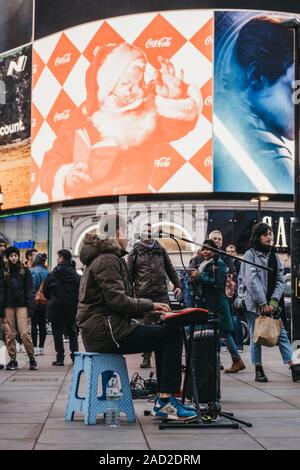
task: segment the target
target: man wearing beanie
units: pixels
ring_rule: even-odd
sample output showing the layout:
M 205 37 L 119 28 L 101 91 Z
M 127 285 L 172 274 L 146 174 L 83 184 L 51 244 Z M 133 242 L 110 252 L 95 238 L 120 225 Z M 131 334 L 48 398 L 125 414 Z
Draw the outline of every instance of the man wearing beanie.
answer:
M 202 99 L 196 87 L 186 84 L 183 80 L 183 70 L 176 74 L 174 67 L 168 59 L 159 58 L 161 69 L 154 71 L 151 78 L 146 74 L 147 57 L 141 49 L 124 42 L 120 44 L 110 44 L 94 49 L 95 57 L 86 74 L 87 100 L 72 113 L 71 117 L 61 125 L 58 137 L 49 151 L 45 154 L 40 175 L 41 190 L 49 195 L 49 201 L 96 194 L 120 194 L 137 192 L 144 193 L 150 191 L 151 177 L 155 171 L 155 161 L 160 158 L 158 145 L 180 139 L 194 128 L 202 108 Z
M 20 253 L 18 248 L 11 246 L 6 249 L 5 254 L 7 261 L 7 265 L 0 276 L 0 316 L 3 317 L 3 322 L 6 340 L 6 344 L 10 360 L 6 367 L 7 370 L 14 370 L 18 369 L 18 364 L 16 360 L 16 330 L 20 331 L 19 332 L 27 354 L 29 358 L 29 370 L 35 370 L 38 368 L 34 355 L 34 351 L 30 333 L 28 327 L 28 319 L 32 316 L 34 303 L 34 294 L 32 277 L 29 269 L 21 265 L 20 258 Z

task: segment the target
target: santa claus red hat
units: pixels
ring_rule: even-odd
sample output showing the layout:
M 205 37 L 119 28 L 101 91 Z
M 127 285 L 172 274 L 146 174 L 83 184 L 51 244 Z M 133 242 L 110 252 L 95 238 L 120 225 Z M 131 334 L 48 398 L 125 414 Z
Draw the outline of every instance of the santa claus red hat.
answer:
M 99 109 L 99 89 L 98 82 L 100 82 L 100 92 L 103 97 L 108 96 L 113 90 L 131 62 L 138 59 L 142 59 L 146 64 L 146 56 L 142 50 L 125 42 L 120 44 L 109 44 L 95 48 L 95 55 L 94 59 L 86 73 L 86 81 L 87 97 L 85 105 L 88 115 L 91 115 Z M 100 76 L 98 79 L 98 72 Z

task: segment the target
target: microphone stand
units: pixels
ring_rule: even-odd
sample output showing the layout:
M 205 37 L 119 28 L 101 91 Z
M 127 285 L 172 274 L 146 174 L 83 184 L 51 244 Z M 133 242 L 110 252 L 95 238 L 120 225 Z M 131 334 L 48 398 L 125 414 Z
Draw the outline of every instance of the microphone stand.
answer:
M 219 338 L 218 331 L 220 322 L 218 318 L 217 307 L 218 277 L 218 272 L 217 257 L 214 255 L 214 306 L 213 319 L 208 322 L 212 325 L 213 331 L 215 355 L 214 354 L 213 371 L 214 378 L 213 389 L 213 399 L 209 404 L 209 409 L 214 415 L 218 415 L 230 421 L 225 423 L 219 422 L 206 424 L 199 420 L 199 415 L 200 411 L 197 387 L 195 387 L 195 376 L 193 364 L 192 341 L 189 341 L 190 347 L 190 351 L 188 351 L 191 363 L 188 365 L 187 369 L 193 377 L 190 377 L 191 382 L 194 386 L 192 387 L 196 396 L 194 398 L 197 410 L 198 419 L 196 423 L 188 423 L 183 424 L 171 423 L 165 423 L 159 428 L 174 428 L 182 427 L 186 428 L 193 427 L 191 428 L 197 427 L 201 428 L 205 427 L 216 428 L 230 428 L 237 429 L 240 423 L 241 424 L 247 427 L 252 427 L 251 423 L 235 418 L 233 413 L 226 413 L 222 412 L 218 394 L 219 375 L 218 364 L 219 366 L 218 355 L 218 350 Z M 188 243 L 193 243 L 198 246 L 205 247 L 221 257 L 225 255 L 230 258 L 237 259 L 242 262 L 249 264 L 258 268 L 272 272 L 274 269 L 245 260 L 233 255 L 229 255 L 224 251 L 220 249 L 211 247 L 210 245 L 200 244 L 186 238 L 177 236 L 173 234 L 161 231 L 160 235 L 173 239 L 179 247 L 181 260 L 184 270 L 189 274 L 184 264 L 181 249 L 178 240 L 184 241 Z M 185 388 L 184 386 L 183 401 L 185 400 Z M 188 344 L 186 340 L 184 344 Z M 194 330 L 192 330 L 193 335 Z

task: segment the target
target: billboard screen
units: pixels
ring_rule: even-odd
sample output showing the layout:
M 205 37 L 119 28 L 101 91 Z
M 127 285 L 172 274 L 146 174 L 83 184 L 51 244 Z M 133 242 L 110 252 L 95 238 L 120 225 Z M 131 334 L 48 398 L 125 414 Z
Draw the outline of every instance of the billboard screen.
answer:
M 32 128 L 32 181 L 31 200 L 32 204 L 71 199 L 106 195 L 212 191 L 212 96 L 213 60 L 213 12 L 197 10 L 149 13 L 98 21 L 74 27 L 35 42 L 33 53 Z
M 33 0 L 0 0 L 0 9 L 1 13 L 0 18 L 0 53 L 11 50 L 28 43 L 32 41 L 32 26 L 33 20 L 32 16 L 33 12 Z
M 31 113 L 31 46 L 25 46 L 7 54 L 0 55 L 0 183 L 2 191 L 4 195 L 4 202 L 3 209 L 14 207 L 19 207 L 29 205 L 30 201 L 30 177 L 31 155 L 30 141 Z
M 282 18 L 279 14 L 228 11 L 215 13 L 214 112 L 214 192 L 236 192 L 292 194 L 294 173 L 294 122 L 292 96 L 294 92 L 293 32 L 282 27 L 279 23 Z

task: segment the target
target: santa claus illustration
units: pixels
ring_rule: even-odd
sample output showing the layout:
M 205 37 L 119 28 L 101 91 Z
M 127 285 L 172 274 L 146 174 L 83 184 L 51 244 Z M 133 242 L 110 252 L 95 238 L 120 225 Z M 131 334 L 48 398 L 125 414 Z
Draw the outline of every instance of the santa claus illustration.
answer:
M 93 195 L 142 193 L 148 193 L 150 179 L 153 172 L 157 146 L 183 137 L 194 128 L 202 108 L 202 100 L 197 88 L 184 82 L 182 70 L 177 74 L 173 65 L 168 59 L 159 58 L 160 68 L 148 82 L 145 73 L 147 58 L 142 50 L 127 43 L 111 44 L 97 48 L 94 59 L 86 73 L 86 83 L 87 97 L 85 102 L 73 112 L 70 118 L 61 125 L 58 136 L 50 150 L 45 154 L 41 171 L 41 190 L 48 194 L 49 200 L 56 200 Z

